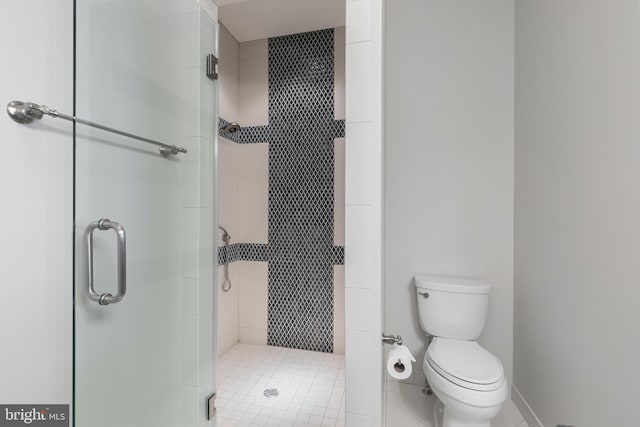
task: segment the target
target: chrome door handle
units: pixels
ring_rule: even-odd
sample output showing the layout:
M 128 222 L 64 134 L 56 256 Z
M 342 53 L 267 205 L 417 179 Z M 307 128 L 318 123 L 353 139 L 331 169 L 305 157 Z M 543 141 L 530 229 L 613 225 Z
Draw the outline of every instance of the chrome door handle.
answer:
M 89 224 L 85 231 L 87 240 L 88 260 L 88 295 L 91 300 L 97 302 L 101 305 L 107 305 L 120 302 L 123 298 L 126 292 L 126 236 L 124 227 L 118 223 L 107 219 L 100 219 Z M 111 229 L 115 231 L 117 236 L 117 274 L 118 290 L 115 296 L 109 293 L 98 294 L 95 290 L 94 286 L 93 269 L 93 233 L 96 229 L 103 230 L 107 230 Z

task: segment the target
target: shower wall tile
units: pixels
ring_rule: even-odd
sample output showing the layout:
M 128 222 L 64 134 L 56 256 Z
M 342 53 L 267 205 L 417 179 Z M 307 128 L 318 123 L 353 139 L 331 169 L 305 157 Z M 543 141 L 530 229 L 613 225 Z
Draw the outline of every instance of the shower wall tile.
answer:
M 212 309 L 211 305 L 214 300 L 214 291 L 215 293 L 213 264 L 208 261 L 207 266 L 212 269 L 205 274 L 202 274 L 199 280 L 198 297 L 199 304 L 197 334 L 198 344 L 198 385 L 203 387 L 205 392 L 209 392 L 208 388 L 211 370 L 211 361 L 214 357 L 214 346 L 212 346 L 212 337 L 215 337 L 214 325 L 216 313 Z M 213 218 L 213 215 L 209 215 L 208 218 Z
M 346 210 L 345 264 L 346 268 L 345 273 L 345 281 L 347 287 L 369 288 L 372 287 L 373 273 L 374 266 L 372 248 L 374 242 L 372 237 L 373 221 L 371 208 L 367 206 L 355 206 L 347 205 Z M 347 310 L 353 309 L 352 305 L 347 304 Z
M 353 167 L 345 168 L 345 202 L 350 205 L 369 205 L 373 202 L 372 195 L 372 189 L 377 184 L 373 175 L 373 170 L 374 162 L 373 155 L 374 143 L 372 139 L 372 131 L 373 125 L 369 122 L 362 122 L 358 123 L 346 123 L 346 136 L 347 140 L 345 156 L 348 158 L 357 159 L 358 163 L 357 167 Z
M 336 138 L 334 145 L 334 245 L 339 246 L 344 246 L 345 242 L 345 138 Z
M 263 175 L 239 176 L 239 242 L 268 243 L 268 177 Z
M 381 295 L 382 291 L 381 258 L 382 207 L 381 203 L 382 185 L 382 121 L 382 50 L 383 46 L 382 27 L 384 6 L 382 0 L 355 0 L 346 2 L 347 11 L 346 22 L 346 120 L 347 125 L 345 162 L 346 172 L 346 199 L 345 286 L 351 296 L 345 302 L 345 312 L 350 315 L 361 310 L 369 312 L 370 321 L 358 323 L 355 319 L 347 318 L 345 355 L 346 367 L 346 424 L 354 427 L 382 425 L 382 347 L 379 342 L 382 329 Z M 358 123 L 366 123 L 372 138 L 366 138 L 366 132 L 354 133 L 352 125 Z M 370 297 L 364 301 L 354 295 L 351 290 L 367 290 Z M 350 329 L 352 325 L 368 332 Z M 365 178 L 369 181 L 370 189 L 364 183 Z
M 200 53 L 204 47 L 199 45 L 199 43 L 192 42 L 200 38 L 200 28 L 193 28 L 183 32 L 180 36 L 170 41 L 165 47 L 166 51 L 171 52 L 178 53 L 177 59 L 178 63 L 182 64 L 184 68 L 200 67 L 202 61 Z
M 346 116 L 345 90 L 345 83 L 336 83 L 335 88 L 334 94 L 335 98 L 335 109 L 334 118 L 337 120 L 344 120 Z
M 218 141 L 217 164 L 217 222 L 228 231 L 232 238 L 231 243 L 238 242 L 239 230 L 238 220 L 239 210 L 238 184 L 239 164 L 238 145 L 220 135 Z M 239 44 L 227 29 L 221 25 L 219 32 L 219 56 L 220 60 L 218 68 L 219 78 L 218 82 L 219 94 L 219 116 L 237 122 L 239 105 L 238 90 L 238 72 Z M 229 292 L 222 292 L 224 266 L 217 267 L 217 280 L 215 289 L 217 300 L 216 304 L 217 344 L 216 349 L 218 356 L 222 355 L 238 342 L 239 336 L 238 325 L 239 309 L 238 266 L 234 264 L 229 264 L 229 276 L 233 286 Z M 222 231 L 218 229 L 215 234 L 218 246 L 223 246 Z
M 374 427 L 374 421 L 373 417 L 360 415 L 348 412 L 347 412 L 345 417 L 346 421 L 346 425 L 350 427 Z
M 372 30 L 371 26 L 372 12 L 372 5 L 370 0 L 356 0 L 346 5 L 346 18 L 348 25 L 346 28 L 346 43 L 354 43 L 371 40 L 371 34 Z
M 181 290 L 182 310 L 182 314 L 190 315 L 194 315 L 198 313 L 198 280 L 186 278 L 181 278 Z
M 181 374 L 182 384 L 193 385 L 198 385 L 197 379 L 198 343 L 197 331 L 198 329 L 198 317 L 195 315 L 183 315 L 181 320 L 180 345 L 181 356 L 180 360 L 181 364 Z
M 196 426 L 198 425 L 198 421 L 201 417 L 201 412 L 198 404 L 199 400 L 198 391 L 198 387 L 189 385 L 181 384 L 179 389 L 180 407 L 181 411 L 180 414 L 181 418 L 180 419 L 185 425 Z
M 239 79 L 239 121 L 242 126 L 249 126 L 268 125 L 268 62 L 267 39 L 240 44 Z
M 371 291 L 367 289 L 349 287 L 345 289 L 345 301 L 351 308 L 345 315 L 345 325 L 348 330 L 370 332 L 372 325 L 372 312 L 371 314 L 372 300 Z
M 268 154 L 269 146 L 267 142 L 262 144 L 238 144 L 239 156 L 239 175 L 244 176 L 259 175 L 267 177 L 268 175 Z
M 214 170 L 211 166 L 215 148 L 213 140 L 201 137 L 198 141 L 199 157 L 199 161 L 198 174 L 200 183 L 199 188 L 199 207 L 213 209 L 214 202 L 213 198 L 214 186 L 214 180 L 213 178 Z
M 238 342 L 239 338 L 239 263 L 231 263 L 229 266 L 229 278 L 232 284 L 231 289 L 227 292 L 222 291 L 221 287 L 224 279 L 224 266 L 219 266 L 217 270 L 217 284 L 216 288 L 217 296 L 217 347 L 218 356 L 224 354 Z
M 181 145 L 191 154 L 195 153 L 197 155 L 187 155 L 182 157 L 181 160 L 186 166 L 182 169 L 181 181 L 182 195 L 182 206 L 188 208 L 193 208 L 198 206 L 199 200 L 199 173 L 198 166 L 199 158 L 198 154 L 199 146 L 199 142 L 197 137 L 193 137 L 189 138 L 185 138 L 181 141 Z
M 218 168 L 217 175 L 218 183 L 217 187 L 218 197 L 218 204 L 217 208 L 218 218 L 218 223 L 227 230 L 232 237 L 231 243 L 238 242 L 238 229 L 239 199 L 238 195 L 239 189 L 238 177 L 239 171 L 239 145 L 220 137 L 218 147 Z M 219 229 L 218 234 L 218 245 L 224 244 L 221 239 L 222 233 Z
M 334 80 L 335 84 L 345 84 L 345 49 L 346 45 L 345 38 L 345 27 L 336 27 L 334 30 Z M 344 119 L 344 116 L 339 118 Z
M 205 284 L 213 278 L 214 274 L 215 264 L 210 261 L 215 260 L 217 253 L 217 249 L 215 241 L 216 234 L 214 220 L 214 209 L 210 207 L 199 208 L 198 217 L 198 272 L 201 284 Z
M 266 262 L 253 262 L 243 261 L 237 263 L 239 271 L 239 303 L 240 308 L 239 317 L 239 325 L 240 329 L 256 330 L 263 330 L 266 338 L 267 313 L 268 266 Z M 241 339 L 242 343 L 247 341 Z M 256 334 L 250 331 L 249 334 Z
M 245 243 L 236 243 L 226 246 L 218 246 L 218 264 L 221 265 L 229 263 L 233 263 L 239 261 L 251 261 L 268 262 L 269 258 L 269 248 L 267 244 Z M 336 253 L 334 256 L 334 263 L 340 263 L 340 254 Z
M 267 143 L 269 139 L 269 130 L 268 126 L 245 126 L 239 131 L 232 133 L 226 132 L 221 129 L 231 123 L 220 116 L 218 124 L 220 137 L 226 138 L 230 141 L 241 144 Z
M 268 59 L 268 39 L 253 40 L 255 41 L 244 42 L 240 44 L 239 59 L 242 61 L 256 59 Z
M 220 58 L 218 67 L 219 81 L 218 79 L 219 99 L 219 116 L 234 121 L 238 121 L 239 102 L 239 57 L 240 45 L 230 32 L 221 23 L 220 28 L 219 40 Z M 200 55 L 204 59 L 207 52 Z
M 335 265 L 334 268 L 334 354 L 344 354 L 345 326 L 345 302 L 344 265 Z
M 346 116 L 345 105 L 345 27 L 337 27 L 334 31 L 334 80 L 335 84 L 334 89 L 335 106 L 334 117 L 337 120 L 344 120 Z
M 239 342 L 244 344 L 263 345 L 267 345 L 267 329 L 256 329 L 239 327 Z
M 198 262 L 198 253 L 199 241 L 198 237 L 199 215 L 199 208 L 183 208 L 181 218 L 180 225 L 181 231 L 180 236 L 180 240 L 182 259 L 181 266 L 183 278 L 199 279 Z
M 181 69 L 178 73 L 178 84 L 175 90 L 175 95 L 180 94 L 180 99 L 182 102 L 182 107 L 175 117 L 167 118 L 165 123 L 159 123 L 155 132 L 158 135 L 150 134 L 145 136 L 162 141 L 167 140 L 167 135 L 179 135 L 183 137 L 198 137 L 200 132 L 199 123 L 200 119 L 199 104 L 200 99 L 199 95 L 201 72 L 199 67 Z M 171 121 L 177 122 L 176 129 L 171 129 Z
M 373 412 L 374 392 L 374 362 L 373 357 L 364 357 L 366 355 L 371 355 L 375 354 L 373 346 L 374 341 L 371 333 L 367 332 L 351 331 L 347 328 L 346 334 L 345 367 L 347 374 L 345 383 L 347 415 L 351 412 L 359 414 L 370 414 Z M 363 357 L 348 357 L 356 354 L 362 355 Z M 380 338 L 378 337 L 376 344 L 380 347 Z M 381 360 L 374 361 L 380 364 Z
M 268 240 L 268 156 L 269 144 L 238 144 L 239 206 L 239 227 L 238 242 L 257 243 L 267 244 Z
M 267 263 L 263 262 L 250 262 L 244 261 L 238 263 L 239 275 L 239 305 L 240 309 L 239 328 L 239 342 L 247 344 L 263 345 L 267 345 Z
M 269 117 L 270 139 L 269 162 L 269 241 L 271 249 L 269 274 L 268 343 L 272 345 L 328 352 L 333 352 L 333 261 L 334 143 L 335 135 L 334 112 L 334 46 L 333 29 L 269 38 Z
M 346 44 L 346 73 L 345 71 L 347 93 L 346 104 L 346 115 L 348 123 L 367 121 L 371 120 L 372 116 L 372 104 L 373 100 L 372 81 L 372 45 L 369 41 L 364 43 Z

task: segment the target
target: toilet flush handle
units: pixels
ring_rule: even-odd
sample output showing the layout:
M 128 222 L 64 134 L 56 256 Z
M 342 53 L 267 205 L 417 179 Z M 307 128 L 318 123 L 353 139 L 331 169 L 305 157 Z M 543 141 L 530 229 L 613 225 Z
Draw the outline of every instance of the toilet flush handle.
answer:
M 427 292 L 418 292 L 419 294 L 420 295 L 424 297 L 425 299 L 428 298 L 429 298 L 429 293 Z

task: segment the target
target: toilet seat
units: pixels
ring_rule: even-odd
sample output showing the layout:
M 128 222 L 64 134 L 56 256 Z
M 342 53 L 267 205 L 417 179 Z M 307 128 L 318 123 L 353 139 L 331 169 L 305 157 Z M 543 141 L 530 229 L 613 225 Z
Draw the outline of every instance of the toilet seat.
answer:
M 435 337 L 427 349 L 425 360 L 437 373 L 449 381 L 461 387 L 478 391 L 492 391 L 501 387 L 504 382 L 504 371 L 501 362 L 492 354 L 483 348 L 475 341 L 454 340 L 445 338 Z

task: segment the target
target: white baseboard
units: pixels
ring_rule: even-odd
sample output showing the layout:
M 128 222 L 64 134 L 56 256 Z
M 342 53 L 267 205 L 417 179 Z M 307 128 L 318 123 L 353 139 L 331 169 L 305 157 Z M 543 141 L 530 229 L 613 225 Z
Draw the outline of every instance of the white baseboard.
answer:
M 514 385 L 512 385 L 512 390 L 511 397 L 521 413 L 527 423 L 529 427 L 544 427 L 542 423 L 539 419 L 535 414 L 532 409 Z

